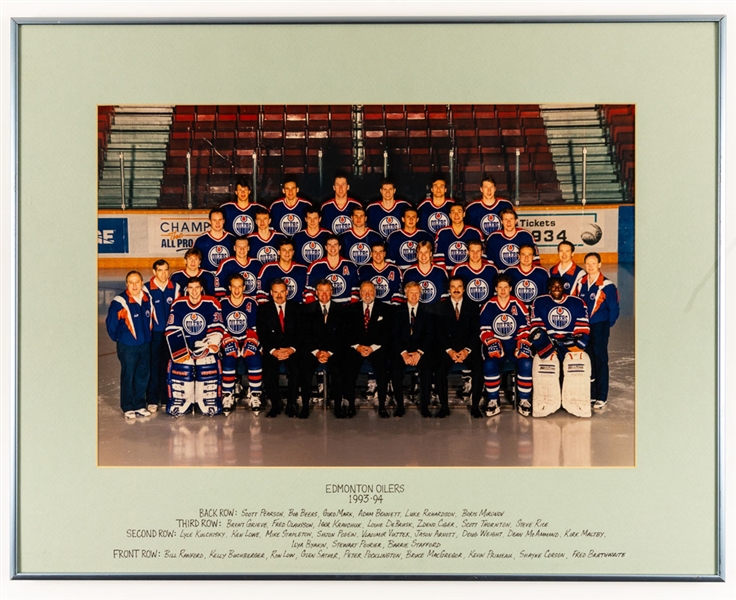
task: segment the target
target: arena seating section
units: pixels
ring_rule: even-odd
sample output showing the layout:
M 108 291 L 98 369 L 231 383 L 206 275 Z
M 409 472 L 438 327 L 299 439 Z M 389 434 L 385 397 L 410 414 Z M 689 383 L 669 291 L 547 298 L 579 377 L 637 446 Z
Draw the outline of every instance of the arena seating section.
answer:
M 624 184 L 626 195 L 626 201 L 633 202 L 634 192 L 634 125 L 635 107 L 631 105 L 624 106 L 618 105 L 602 105 L 602 112 L 609 130 L 610 142 L 614 146 L 622 180 Z

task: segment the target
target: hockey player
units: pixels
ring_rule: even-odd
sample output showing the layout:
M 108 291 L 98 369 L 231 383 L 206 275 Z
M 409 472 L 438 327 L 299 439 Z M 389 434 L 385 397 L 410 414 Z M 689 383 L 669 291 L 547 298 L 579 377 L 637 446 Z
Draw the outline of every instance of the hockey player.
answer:
M 418 213 L 419 221 L 418 225 L 419 229 L 429 232 L 434 237 L 439 230 L 450 225 L 449 211 L 450 207 L 453 203 L 452 199 L 446 198 L 445 196 L 447 189 L 444 177 L 435 177 L 432 182 L 431 193 L 431 197 L 420 203 L 417 209 Z
M 335 193 L 335 197 L 324 202 L 321 207 L 322 218 L 322 222 L 326 229 L 330 229 L 334 234 L 338 235 L 352 227 L 351 214 L 353 209 L 362 206 L 358 201 L 348 197 L 349 186 L 346 177 L 342 175 L 337 175 L 334 180 L 333 189 Z
M 202 265 L 204 269 L 214 273 L 216 272 L 221 262 L 233 255 L 233 251 L 234 236 L 228 233 L 224 229 L 225 218 L 222 209 L 216 208 L 210 211 L 209 216 L 210 229 L 204 234 L 198 237 L 194 243 L 194 247 L 199 249 L 202 253 Z
M 532 235 L 526 230 L 517 227 L 517 214 L 513 208 L 506 208 L 500 211 L 500 216 L 503 228 L 499 231 L 491 233 L 486 242 L 486 255 L 501 272 L 510 267 L 519 263 L 519 249 L 521 245 L 528 244 L 535 248 L 535 263 L 538 264 L 539 259 Z
M 273 231 L 270 227 L 271 218 L 267 210 L 263 209 L 259 209 L 255 211 L 256 232 L 248 236 L 250 247 L 250 257 L 258 260 L 264 265 L 278 261 L 278 246 L 288 238 L 281 233 Z
M 221 309 L 225 331 L 222 343 L 222 371 L 223 411 L 227 416 L 235 407 L 237 402 L 236 393 L 236 382 L 241 374 L 247 374 L 249 387 L 248 392 L 249 403 L 253 411 L 259 411 L 261 407 L 262 364 L 261 351 L 256 329 L 257 305 L 254 298 L 244 296 L 244 278 L 238 273 L 231 276 L 229 286 L 230 295 L 221 301 Z
M 291 177 L 287 177 L 283 184 L 282 191 L 285 197 L 275 200 L 270 207 L 270 214 L 272 222 L 276 231 L 285 235 L 290 238 L 303 229 L 305 225 L 306 212 L 312 206 L 310 202 L 304 199 L 298 197 L 299 189 L 295 178 Z
M 424 241 L 418 244 L 417 255 L 417 264 L 406 269 L 403 274 L 404 288 L 408 282 L 415 282 L 419 284 L 421 292 L 420 301 L 424 304 L 436 304 L 449 296 L 448 277 L 446 270 L 432 262 L 432 242 Z
M 480 241 L 483 237 L 481 231 L 464 223 L 465 209 L 461 203 L 455 202 L 449 209 L 450 226 L 439 230 L 436 235 L 434 257 L 434 262 L 451 273 L 454 267 L 466 261 L 468 257 L 468 242 L 475 240 Z
M 574 288 L 585 274 L 585 270 L 574 262 L 574 243 L 564 240 L 558 244 L 558 251 L 559 263 L 550 268 L 550 276 L 560 276 L 563 280 L 565 294 L 571 294 Z
M 509 275 L 511 279 L 512 289 L 512 294 L 524 303 L 529 310 L 533 302 L 539 294 L 545 293 L 548 287 L 549 276 L 547 272 L 543 267 L 534 264 L 534 247 L 528 244 L 522 244 L 519 249 L 519 264 L 509 268 L 504 272 Z
M 403 228 L 390 234 L 387 240 L 387 261 L 397 266 L 402 272 L 411 265 L 415 264 L 417 259 L 416 255 L 419 242 L 424 241 L 433 242 L 433 236 L 429 233 L 417 228 L 418 218 L 417 210 L 412 207 L 406 209 L 402 218 Z
M 180 295 L 179 286 L 169 279 L 169 265 L 166 260 L 160 259 L 153 263 L 153 277 L 144 286 L 144 290 L 150 297 L 154 314 L 154 318 L 151 342 L 151 371 L 147 394 L 147 409 L 151 412 L 157 411 L 160 405 L 165 404 L 167 396 L 166 387 L 166 373 L 170 357 L 165 338 L 165 329 L 173 301 Z
M 194 404 L 198 405 L 203 414 L 214 416 L 222 411 L 220 363 L 217 356 L 224 331 L 220 303 L 213 297 L 202 296 L 202 283 L 199 277 L 191 277 L 187 285 L 187 296 L 180 298 L 173 303 L 166 329 L 167 340 L 172 358 L 169 364 L 168 377 L 169 399 L 166 412 L 177 418 L 191 410 Z
M 222 262 L 219 267 L 215 277 L 215 289 L 217 298 L 222 298 L 226 296 L 226 291 L 228 287 L 229 278 L 236 273 L 242 276 L 244 280 L 244 295 L 249 296 L 255 296 L 258 289 L 258 277 L 263 264 L 255 259 L 249 258 L 249 241 L 247 237 L 243 236 L 238 236 L 234 243 L 234 248 L 235 256 Z
M 466 214 L 465 219 L 468 224 L 480 230 L 483 234 L 485 240 L 492 232 L 502 230 L 500 212 L 505 208 L 513 208 L 512 204 L 507 200 L 495 197 L 496 189 L 496 182 L 492 176 L 487 175 L 482 179 L 480 190 L 483 197 L 470 203 L 466 208 Z
M 361 207 L 355 207 L 352 211 L 351 216 L 353 224 L 351 228 L 344 231 L 339 236 L 342 256 L 352 261 L 358 266 L 363 265 L 369 262 L 371 258 L 371 247 L 374 242 L 382 241 L 381 235 L 369 229 L 366 225 L 366 215 L 365 210 Z
M 607 402 L 609 383 L 608 344 L 610 333 L 610 328 L 614 326 L 619 316 L 619 300 L 617 288 L 612 282 L 604 277 L 600 270 L 601 261 L 599 253 L 593 252 L 585 255 L 584 263 L 586 274 L 582 277 L 573 290 L 573 294 L 583 299 L 588 310 L 590 329 L 589 343 L 586 348 L 587 352 L 591 359 L 592 376 L 591 395 L 594 409 L 603 409 Z
M 187 295 L 188 280 L 192 277 L 199 277 L 203 287 L 203 294 L 207 296 L 215 296 L 216 292 L 215 274 L 201 268 L 202 254 L 200 248 L 189 248 L 184 255 L 185 268 L 171 275 L 171 281 L 178 286 L 179 296 Z
M 460 277 L 465 285 L 465 294 L 468 299 L 477 304 L 483 304 L 492 297 L 498 270 L 491 262 L 483 257 L 483 243 L 479 240 L 468 241 L 468 261 L 454 267 L 452 276 Z
M 499 394 L 504 366 L 508 365 L 517 372 L 518 412 L 524 416 L 530 416 L 532 408 L 531 400 L 532 384 L 532 347 L 528 340 L 529 328 L 529 318 L 526 306 L 511 294 L 510 278 L 505 273 L 497 277 L 496 294 L 483 308 L 480 315 L 480 338 L 484 348 L 484 372 L 485 388 L 488 401 L 485 415 L 491 417 L 500 413 Z
M 311 264 L 308 270 L 307 283 L 304 296 L 305 303 L 310 303 L 316 301 L 316 282 L 324 279 L 329 281 L 331 285 L 331 300 L 339 304 L 358 302 L 359 293 L 358 273 L 356 265 L 340 256 L 340 243 L 338 237 L 334 234 L 327 237 L 325 244 L 326 252 L 326 257 Z
M 305 218 L 306 220 L 306 227 L 292 238 L 295 250 L 295 262 L 302 264 L 308 267 L 311 263 L 325 257 L 324 243 L 326 239 L 332 232 L 320 226 L 320 213 L 317 207 L 313 206 L 306 210 Z
M 366 212 L 368 223 L 368 227 L 379 234 L 385 239 L 392 233 L 401 228 L 401 219 L 406 209 L 411 206 L 407 201 L 394 199 L 396 189 L 392 180 L 385 178 L 382 182 L 380 190 L 381 200 L 368 205 Z
M 142 277 L 138 271 L 130 271 L 126 276 L 126 290 L 114 298 L 109 308 L 106 320 L 106 328 L 109 336 L 116 343 L 117 355 L 121 365 L 120 390 L 120 405 L 126 419 L 150 416 L 151 412 L 146 407 L 146 393 L 150 375 L 151 353 L 151 333 L 154 321 L 154 315 L 149 294 L 144 291 Z
M 225 203 L 220 207 L 224 215 L 225 221 L 225 230 L 234 236 L 244 236 L 249 235 L 255 231 L 255 211 L 260 208 L 266 208 L 261 205 L 250 201 L 250 184 L 247 178 L 243 176 L 236 182 L 236 201 Z
M 279 261 L 264 265 L 258 277 L 258 292 L 257 299 L 259 304 L 267 302 L 269 298 L 267 290 L 271 290 L 271 282 L 276 279 L 282 279 L 287 287 L 287 299 L 302 302 L 306 287 L 308 268 L 304 265 L 293 263 L 294 251 L 293 242 L 286 240 L 281 243 L 278 251 Z
M 374 284 L 375 288 L 376 299 L 380 302 L 393 305 L 401 304 L 402 298 L 401 294 L 402 286 L 402 277 L 401 272 L 397 267 L 386 262 L 386 250 L 385 243 L 381 241 L 376 241 L 371 246 L 371 262 L 359 268 L 359 282 L 370 281 Z

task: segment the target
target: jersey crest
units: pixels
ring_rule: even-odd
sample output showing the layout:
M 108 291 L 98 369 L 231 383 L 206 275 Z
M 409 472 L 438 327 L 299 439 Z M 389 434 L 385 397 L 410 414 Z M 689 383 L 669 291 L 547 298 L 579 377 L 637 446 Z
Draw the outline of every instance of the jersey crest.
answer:
M 464 262 L 467 260 L 467 246 L 464 242 L 460 241 L 456 241 L 451 244 L 448 249 L 448 255 L 451 261 L 456 264 Z
M 305 262 L 311 263 L 322 258 L 324 255 L 324 250 L 321 244 L 317 242 L 311 241 L 303 246 L 302 251 L 302 255 Z
M 332 225 L 332 230 L 338 235 L 351 228 L 352 228 L 352 222 L 351 218 L 344 215 L 340 215 L 333 220 Z
M 483 216 L 480 222 L 480 228 L 483 233 L 487 236 L 495 231 L 499 231 L 502 227 L 501 223 L 497 215 L 490 213 Z
M 419 283 L 421 290 L 420 297 L 420 301 L 424 303 L 432 302 L 437 294 L 437 290 L 435 285 L 431 281 L 427 280 L 423 280 Z
M 270 263 L 278 261 L 278 255 L 276 249 L 271 246 L 264 246 L 258 251 L 257 255 L 257 259 L 264 264 Z
M 514 295 L 527 304 L 533 301 L 539 293 L 536 284 L 531 280 L 525 279 L 518 282 L 514 289 Z
M 502 247 L 500 254 L 500 258 L 503 264 L 510 267 L 518 264 L 519 258 L 519 247 L 515 244 L 507 244 Z
M 233 229 L 238 236 L 248 235 L 252 233 L 255 229 L 255 225 L 254 221 L 251 216 L 244 214 L 236 217 L 233 221 Z
M 399 251 L 401 258 L 406 262 L 410 263 L 416 261 L 417 246 L 417 242 L 410 240 L 405 242 L 400 246 Z
M 183 318 L 182 325 L 186 333 L 193 336 L 197 336 L 205 329 L 206 323 L 202 315 L 196 312 L 189 313 Z
M 294 235 L 299 232 L 302 228 L 302 223 L 301 218 L 297 215 L 293 213 L 288 213 L 281 219 L 279 223 L 281 231 L 285 234 L 290 237 Z
M 252 273 L 248 271 L 243 271 L 240 273 L 244 279 L 244 293 L 247 295 L 252 295 L 256 291 L 258 283 L 256 276 Z
M 388 237 L 390 233 L 399 229 L 400 229 L 400 225 L 399 220 L 395 217 L 388 215 L 382 219 L 379 223 L 378 230 L 383 237 Z
M 382 276 L 374 276 L 370 281 L 375 285 L 376 298 L 382 299 L 388 296 L 389 292 L 389 286 L 388 282 L 386 278 Z
M 293 278 L 284 276 L 283 280 L 287 288 L 287 300 L 292 300 L 296 297 L 298 287 L 296 282 Z
M 435 234 L 441 229 L 450 225 L 449 218 L 446 214 L 440 211 L 438 211 L 431 214 L 428 220 L 428 226 L 431 232 Z
M 506 337 L 512 336 L 516 330 L 517 324 L 515 319 L 504 313 L 500 313 L 493 321 L 493 329 L 499 336 Z
M 467 285 L 467 294 L 470 299 L 476 302 L 481 302 L 486 300 L 490 293 L 490 286 L 485 280 L 478 278 L 469 281 Z
M 208 255 L 209 260 L 213 265 L 218 266 L 224 260 L 230 257 L 229 250 L 225 246 L 221 245 L 215 245 L 209 250 Z
M 239 335 L 245 332 L 247 328 L 247 317 L 245 313 L 241 311 L 233 311 L 226 317 L 226 324 L 229 331 L 235 335 Z
M 555 329 L 562 330 L 568 327 L 572 321 L 572 316 L 570 312 L 566 307 L 560 306 L 552 309 L 548 314 L 548 318 L 549 322 Z
M 351 246 L 348 254 L 350 259 L 355 263 L 360 265 L 365 264 L 369 261 L 371 252 L 370 248 L 367 243 L 360 242 Z
M 326 279 L 332 283 L 333 289 L 333 296 L 338 297 L 344 293 L 347 289 L 347 285 L 345 280 L 342 276 L 333 273 L 329 275 Z

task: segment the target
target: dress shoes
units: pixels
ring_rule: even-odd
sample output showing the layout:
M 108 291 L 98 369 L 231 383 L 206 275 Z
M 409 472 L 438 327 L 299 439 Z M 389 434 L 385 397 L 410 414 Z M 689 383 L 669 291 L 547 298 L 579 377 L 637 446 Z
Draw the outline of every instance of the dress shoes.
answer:
M 403 406 L 398 406 L 394 412 L 394 417 L 403 417 L 405 414 L 405 410 Z
M 378 411 L 378 414 L 380 418 L 388 418 L 389 416 L 389 414 L 385 407 L 380 407 Z
M 474 418 L 481 418 L 482 414 L 478 406 L 473 406 L 471 409 L 471 416 Z
M 436 417 L 437 418 L 444 418 L 450 415 L 450 411 L 448 407 L 441 407 L 439 411 L 437 412 Z

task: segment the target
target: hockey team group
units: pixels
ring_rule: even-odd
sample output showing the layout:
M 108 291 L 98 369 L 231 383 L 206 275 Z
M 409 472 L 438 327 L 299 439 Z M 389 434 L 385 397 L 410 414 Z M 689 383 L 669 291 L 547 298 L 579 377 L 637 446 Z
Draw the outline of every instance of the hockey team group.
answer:
M 517 227 L 517 214 L 509 201 L 497 198 L 495 181 L 489 176 L 480 183 L 481 198 L 465 205 L 446 198 L 446 182 L 439 176 L 432 181 L 431 195 L 416 206 L 395 198 L 395 185 L 386 178 L 380 188 L 381 199 L 364 206 L 350 197 L 347 177 L 334 179 L 335 196 L 318 207 L 299 197 L 296 179 L 283 181 L 283 197 L 267 207 L 251 201 L 248 179 L 238 180 L 235 200 L 209 212 L 209 228 L 185 254 L 185 268 L 170 275 L 168 261 L 156 259 L 149 282 L 136 270 L 126 274 L 126 289 L 112 300 L 105 323 L 121 364 L 120 403 L 126 418 L 146 417 L 163 405 L 174 418 L 197 409 L 206 415 L 230 414 L 240 402 L 255 411 L 268 408 L 267 416 L 309 417 L 315 372 L 337 418 L 355 417 L 356 384 L 361 372 L 368 372 L 368 394 L 375 394 L 380 418 L 405 415 L 405 375 L 418 375 L 419 411 L 423 417 L 449 417 L 448 376 L 453 370 L 461 375 L 473 418 L 498 416 L 502 389 L 510 391 L 515 407 L 523 416 L 544 417 L 561 409 L 583 418 L 607 406 L 609 382 L 608 339 L 619 314 L 618 290 L 601 272 L 601 256 L 594 252 L 584 255 L 583 268 L 574 262 L 574 244 L 563 239 L 558 246 L 559 262 L 548 271 L 542 268 L 532 233 Z M 281 399 L 280 376 L 286 376 L 286 404 Z M 389 386 L 395 402 L 389 408 Z M 432 407 L 433 393 L 440 407 Z

